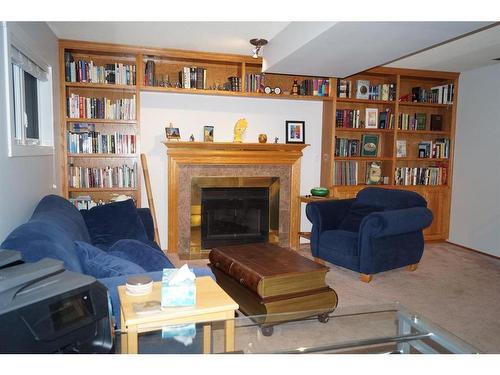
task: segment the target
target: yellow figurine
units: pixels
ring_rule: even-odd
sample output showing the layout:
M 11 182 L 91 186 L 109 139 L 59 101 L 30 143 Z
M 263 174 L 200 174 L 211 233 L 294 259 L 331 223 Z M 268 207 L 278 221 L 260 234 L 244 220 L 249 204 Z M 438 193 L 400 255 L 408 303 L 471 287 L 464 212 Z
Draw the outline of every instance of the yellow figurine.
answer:
M 246 119 L 242 118 L 237 121 L 234 127 L 234 135 L 233 142 L 236 143 L 242 143 L 242 139 L 241 138 L 243 134 L 246 130 L 248 123 Z

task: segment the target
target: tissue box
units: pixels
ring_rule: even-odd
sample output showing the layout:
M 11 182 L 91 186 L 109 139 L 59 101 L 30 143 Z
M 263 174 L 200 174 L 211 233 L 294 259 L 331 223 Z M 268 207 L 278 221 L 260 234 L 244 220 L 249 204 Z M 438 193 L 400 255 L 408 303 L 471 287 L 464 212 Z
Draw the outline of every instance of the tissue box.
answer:
M 161 289 L 161 307 L 191 306 L 195 305 L 196 301 L 196 285 L 194 280 L 185 280 L 179 284 L 169 285 L 169 283 L 172 277 L 177 270 L 175 269 L 164 269 L 163 273 Z

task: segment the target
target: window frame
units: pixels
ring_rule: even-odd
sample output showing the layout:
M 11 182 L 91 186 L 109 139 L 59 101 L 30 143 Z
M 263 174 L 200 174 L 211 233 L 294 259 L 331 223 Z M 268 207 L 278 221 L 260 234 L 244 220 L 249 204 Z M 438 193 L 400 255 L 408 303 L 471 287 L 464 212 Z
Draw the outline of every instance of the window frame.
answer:
M 5 84 L 3 89 L 6 99 L 6 107 L 9 111 L 6 117 L 7 123 L 8 153 L 8 157 L 39 156 L 54 155 L 54 119 L 52 73 L 53 75 L 52 67 L 45 62 L 35 51 L 18 38 L 4 24 L 1 41 L 3 59 Z M 44 70 L 47 74 L 47 81 L 43 81 L 35 77 L 37 81 L 38 125 L 38 140 L 26 138 L 26 130 L 22 124 L 20 127 L 16 121 L 15 107 L 14 103 L 16 99 L 14 92 L 14 71 L 13 66 L 14 62 L 11 55 L 11 45 Z M 22 92 L 20 96 L 22 99 L 24 108 L 24 69 L 17 64 L 20 70 Z M 21 136 L 16 138 L 16 130 L 21 132 Z M 19 113 L 23 119 L 24 113 Z

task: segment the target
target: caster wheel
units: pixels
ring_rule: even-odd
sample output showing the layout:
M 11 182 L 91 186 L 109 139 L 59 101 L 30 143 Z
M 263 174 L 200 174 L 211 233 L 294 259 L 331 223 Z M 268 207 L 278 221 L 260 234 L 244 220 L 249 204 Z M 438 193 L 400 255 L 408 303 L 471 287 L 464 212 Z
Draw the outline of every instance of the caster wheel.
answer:
M 264 336 L 268 337 L 272 335 L 274 330 L 273 326 L 264 326 L 260 328 L 263 335 Z
M 329 320 L 329 316 L 326 312 L 325 314 L 322 314 L 318 315 L 318 318 L 319 322 L 323 323 L 327 323 Z

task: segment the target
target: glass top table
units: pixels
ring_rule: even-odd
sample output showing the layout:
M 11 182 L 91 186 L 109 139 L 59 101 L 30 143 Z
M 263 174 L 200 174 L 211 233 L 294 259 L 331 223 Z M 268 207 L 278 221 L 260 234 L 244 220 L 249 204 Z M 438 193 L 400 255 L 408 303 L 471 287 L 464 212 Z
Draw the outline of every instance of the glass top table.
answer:
M 388 353 L 395 354 L 440 353 L 481 353 L 476 348 L 417 313 L 409 311 L 399 304 L 393 304 L 370 306 L 357 306 L 338 308 L 325 319 L 324 311 L 310 311 L 310 317 L 295 320 L 293 314 L 274 314 L 273 319 L 279 323 L 271 325 L 261 325 L 262 317 L 256 316 L 248 317 L 241 315 L 234 319 L 235 324 L 234 353 L 246 354 L 335 353 L 347 354 L 358 353 Z M 225 326 L 223 321 L 180 326 L 167 326 L 156 332 L 145 333 L 139 336 L 139 353 L 170 353 L 174 354 L 187 353 L 195 354 L 203 352 L 203 343 L 210 339 L 211 353 L 224 353 Z M 207 323 L 211 325 L 211 337 L 204 337 L 204 327 Z

